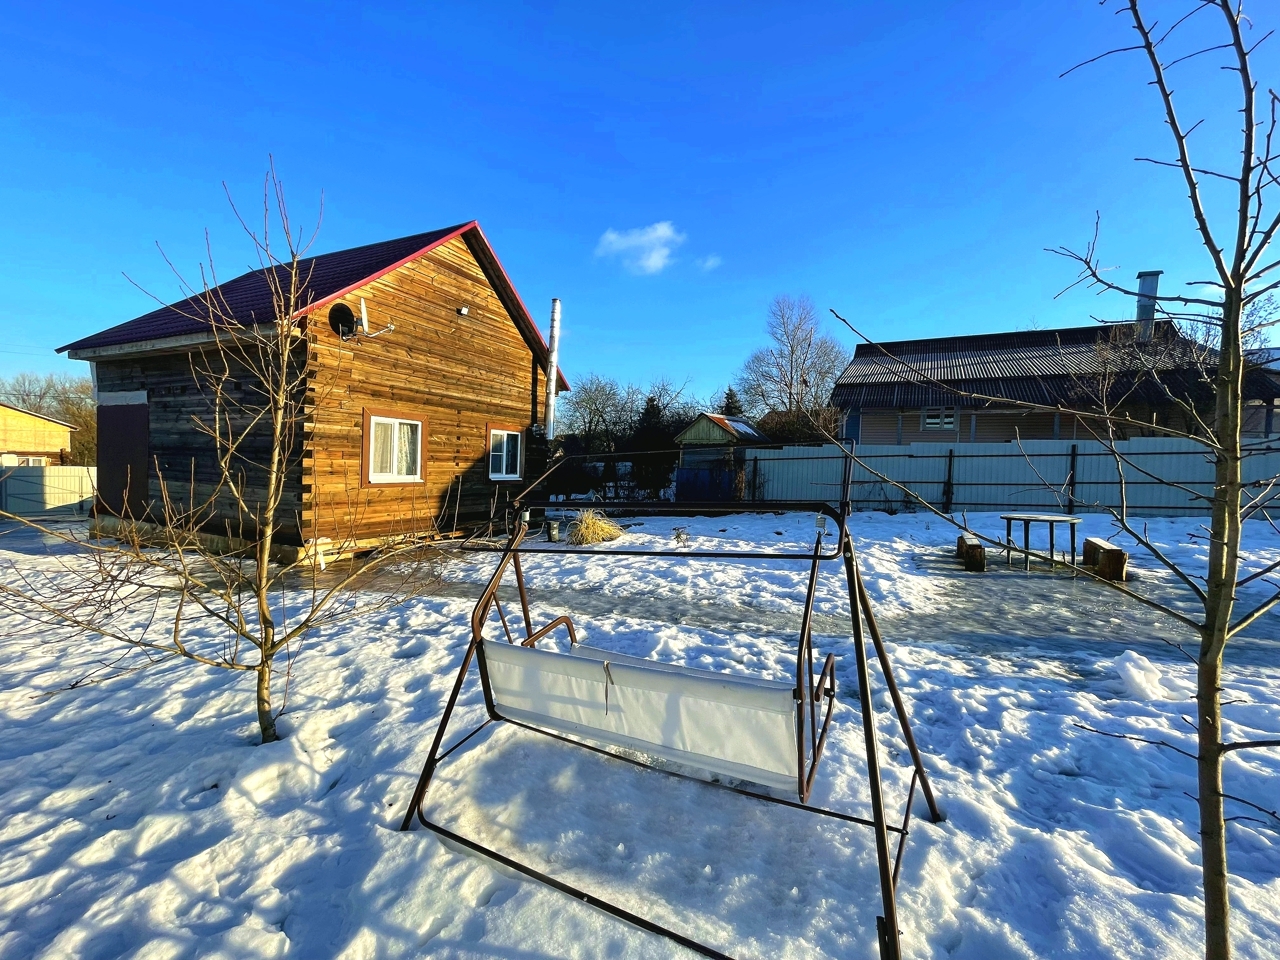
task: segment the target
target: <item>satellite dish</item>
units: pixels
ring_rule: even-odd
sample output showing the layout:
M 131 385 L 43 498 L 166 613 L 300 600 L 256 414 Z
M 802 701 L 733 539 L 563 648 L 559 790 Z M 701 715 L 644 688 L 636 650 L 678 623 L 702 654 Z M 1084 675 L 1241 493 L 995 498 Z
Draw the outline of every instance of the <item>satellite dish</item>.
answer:
M 383 329 L 376 332 L 370 331 L 367 309 L 364 298 L 360 298 L 360 314 L 358 318 L 350 306 L 341 302 L 335 303 L 331 308 L 328 315 L 331 328 L 344 342 L 361 337 L 371 339 L 394 330 L 394 324 L 389 324 Z
M 334 332 L 344 341 L 356 335 L 357 331 L 357 323 L 354 313 L 350 307 L 344 303 L 338 302 L 330 310 L 328 316 L 330 325 Z M 361 302 L 363 315 L 363 299 Z

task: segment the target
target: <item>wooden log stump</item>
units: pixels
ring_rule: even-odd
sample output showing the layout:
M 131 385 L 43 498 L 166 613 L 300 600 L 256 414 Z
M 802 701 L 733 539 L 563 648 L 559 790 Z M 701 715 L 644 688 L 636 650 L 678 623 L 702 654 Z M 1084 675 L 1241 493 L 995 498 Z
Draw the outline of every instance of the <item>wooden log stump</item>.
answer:
M 963 533 L 957 537 L 956 556 L 962 560 L 966 571 L 975 572 L 984 572 L 986 568 L 986 558 L 985 547 L 977 537 L 968 533 Z
M 1122 582 L 1127 579 L 1127 566 L 1129 553 L 1101 538 L 1091 537 L 1085 540 L 1083 554 L 1083 565 L 1094 568 L 1096 574 L 1104 579 L 1116 582 Z

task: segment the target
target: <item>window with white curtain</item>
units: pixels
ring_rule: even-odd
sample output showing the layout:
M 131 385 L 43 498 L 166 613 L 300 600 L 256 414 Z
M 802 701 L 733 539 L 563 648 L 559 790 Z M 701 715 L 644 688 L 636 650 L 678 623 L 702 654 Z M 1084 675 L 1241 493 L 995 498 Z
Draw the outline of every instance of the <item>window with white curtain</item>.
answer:
M 370 416 L 369 458 L 369 481 L 373 483 L 409 482 L 421 480 L 421 439 L 422 423 L 417 421 Z
M 499 480 L 506 479 L 521 479 L 521 447 L 522 433 L 515 431 L 492 429 L 490 433 L 489 458 L 489 479 Z

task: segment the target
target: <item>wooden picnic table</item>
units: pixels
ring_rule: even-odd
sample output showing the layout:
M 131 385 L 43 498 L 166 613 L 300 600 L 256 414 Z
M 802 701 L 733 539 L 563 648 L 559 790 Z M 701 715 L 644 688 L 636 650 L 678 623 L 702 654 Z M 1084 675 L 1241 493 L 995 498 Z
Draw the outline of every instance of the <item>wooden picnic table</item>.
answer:
M 1080 517 L 1066 515 L 1044 514 L 1028 514 L 1013 513 L 1000 516 L 1006 523 L 1006 563 L 1011 566 L 1011 553 L 1013 548 L 1012 529 L 1014 522 L 1022 522 L 1023 528 L 1024 570 L 1030 570 L 1029 532 L 1032 523 L 1046 523 L 1049 530 L 1049 552 L 1051 560 L 1051 566 L 1057 564 L 1054 552 L 1056 524 L 1063 523 L 1068 525 L 1070 533 L 1072 567 L 1076 566 L 1076 525 L 1082 521 Z

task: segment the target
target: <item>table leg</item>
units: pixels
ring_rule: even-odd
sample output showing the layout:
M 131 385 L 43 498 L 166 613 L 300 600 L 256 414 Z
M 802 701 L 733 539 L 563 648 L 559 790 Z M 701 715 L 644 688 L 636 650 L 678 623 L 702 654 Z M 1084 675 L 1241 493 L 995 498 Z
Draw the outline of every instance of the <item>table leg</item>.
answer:
M 1055 545 L 1055 532 L 1056 524 L 1051 520 L 1048 525 L 1049 527 L 1049 550 L 1051 562 L 1051 569 L 1056 566 Z
M 1005 540 L 1006 550 L 1006 566 L 1011 565 L 1012 531 L 1012 520 L 1006 520 L 1006 536 Z
M 1029 540 L 1029 535 L 1030 521 L 1023 521 L 1024 533 L 1024 571 L 1029 571 L 1030 565 Z

